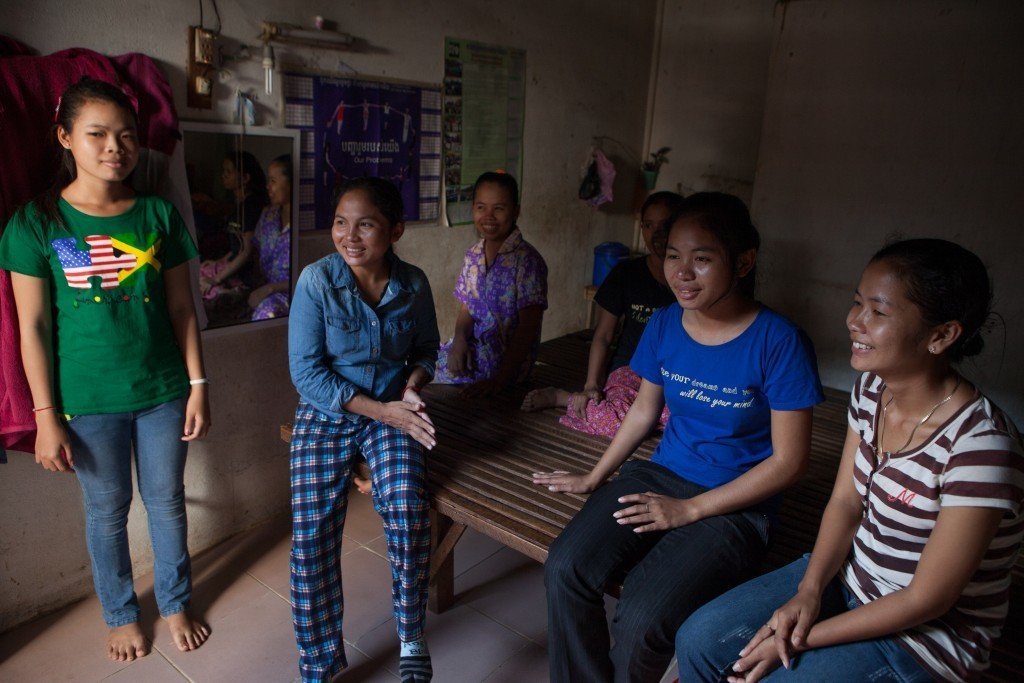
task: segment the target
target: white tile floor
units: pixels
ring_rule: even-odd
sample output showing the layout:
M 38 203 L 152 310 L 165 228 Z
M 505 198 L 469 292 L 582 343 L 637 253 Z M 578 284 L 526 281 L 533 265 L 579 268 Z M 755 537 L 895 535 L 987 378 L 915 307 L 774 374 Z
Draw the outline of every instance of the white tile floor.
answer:
M 155 643 L 152 654 L 129 664 L 111 662 L 102 654 L 105 632 L 95 597 L 0 635 L 0 681 L 22 683 L 61 681 L 142 681 L 146 683 L 226 681 L 289 682 L 297 679 L 297 660 L 288 599 L 289 521 L 284 518 L 229 540 L 194 559 L 194 605 L 213 629 L 210 640 L 196 652 L 182 653 L 173 647 L 153 602 L 150 575 L 136 579 L 143 610 L 143 624 Z M 427 630 L 437 683 L 530 683 L 547 681 L 545 604 L 542 566 L 478 533 L 467 531 L 456 548 L 456 606 L 441 615 L 429 614 Z M 349 667 L 338 681 L 397 681 L 398 642 L 391 615 L 390 576 L 380 522 L 366 496 L 352 495 L 342 557 L 346 601 L 345 632 Z

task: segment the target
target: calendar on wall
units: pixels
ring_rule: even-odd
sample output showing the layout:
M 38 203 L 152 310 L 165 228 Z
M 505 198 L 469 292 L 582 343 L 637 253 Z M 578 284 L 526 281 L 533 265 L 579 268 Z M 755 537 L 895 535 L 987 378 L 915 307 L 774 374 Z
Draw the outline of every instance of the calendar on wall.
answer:
M 456 225 L 472 222 L 472 187 L 477 177 L 485 171 L 505 170 L 522 183 L 523 155 L 523 133 L 525 106 L 525 52 L 519 49 L 485 44 L 474 41 L 446 38 L 445 45 L 444 111 L 444 152 L 446 211 L 449 224 Z

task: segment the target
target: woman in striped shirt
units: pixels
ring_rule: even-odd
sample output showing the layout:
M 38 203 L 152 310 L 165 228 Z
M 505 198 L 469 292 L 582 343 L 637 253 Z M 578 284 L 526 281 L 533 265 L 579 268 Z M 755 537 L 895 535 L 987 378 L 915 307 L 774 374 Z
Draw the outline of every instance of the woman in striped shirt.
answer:
M 992 642 L 999 634 L 1007 612 L 1011 570 L 1024 536 L 1024 451 L 1019 433 L 1008 417 L 955 369 L 956 362 L 982 351 L 981 329 L 988 316 L 992 296 L 987 271 L 978 256 L 953 243 L 935 239 L 915 239 L 892 244 L 876 254 L 863 273 L 847 322 L 852 344 L 851 366 L 863 373 L 852 391 L 847 438 L 836 483 L 811 554 L 786 567 L 742 585 L 695 612 L 679 630 L 676 641 L 681 680 L 757 681 L 772 674 L 772 680 L 973 680 L 987 665 Z

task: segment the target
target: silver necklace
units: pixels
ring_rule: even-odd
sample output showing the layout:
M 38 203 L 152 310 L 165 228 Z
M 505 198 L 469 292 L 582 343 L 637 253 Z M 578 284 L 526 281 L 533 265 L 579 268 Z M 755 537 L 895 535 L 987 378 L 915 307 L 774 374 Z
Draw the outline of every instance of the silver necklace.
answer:
M 931 409 L 913 428 L 905 443 L 899 448 L 895 452 L 899 453 L 906 449 L 912 441 L 918 428 L 925 424 L 939 408 L 951 400 L 959 388 L 961 381 L 961 377 L 957 374 L 956 383 L 951 393 L 934 405 Z M 879 450 L 881 448 L 885 424 L 885 419 L 889 405 L 894 401 L 894 395 L 882 406 L 882 413 L 877 442 Z M 891 458 L 893 451 L 883 451 L 886 458 Z

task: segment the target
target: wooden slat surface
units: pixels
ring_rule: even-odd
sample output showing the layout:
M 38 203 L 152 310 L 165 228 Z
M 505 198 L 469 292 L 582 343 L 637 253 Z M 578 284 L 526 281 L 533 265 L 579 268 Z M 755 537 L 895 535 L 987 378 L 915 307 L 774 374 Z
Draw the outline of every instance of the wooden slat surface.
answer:
M 464 400 L 453 387 L 431 386 L 424 391 L 438 431 L 438 446 L 429 455 L 431 484 L 437 507 L 456 512 L 466 508 L 474 518 L 468 525 L 543 561 L 550 543 L 581 506 L 586 496 L 552 493 L 531 483 L 531 472 L 559 469 L 585 473 L 594 465 L 608 443 L 607 439 L 576 433 L 557 424 L 560 411 L 550 410 L 539 413 L 522 413 L 518 408 L 522 393 L 489 401 Z M 786 496 L 767 562 L 773 568 L 794 560 L 809 549 L 832 487 L 846 428 L 846 393 L 828 390 L 828 401 L 815 412 L 811 465 L 805 478 Z M 570 335 L 544 343 L 535 373 L 534 384 L 578 388 L 585 377 L 588 342 L 584 336 Z M 638 450 L 637 457 L 649 458 L 658 439 L 651 436 Z

